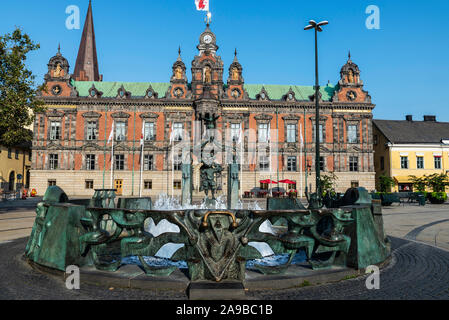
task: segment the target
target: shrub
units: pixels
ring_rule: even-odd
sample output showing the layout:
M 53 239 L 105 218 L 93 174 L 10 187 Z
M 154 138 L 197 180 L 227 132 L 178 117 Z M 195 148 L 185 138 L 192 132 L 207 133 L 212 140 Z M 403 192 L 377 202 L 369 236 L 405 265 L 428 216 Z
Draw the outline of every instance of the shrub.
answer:
M 427 186 L 431 188 L 434 193 L 438 193 L 445 192 L 446 186 L 449 186 L 448 176 L 445 174 L 434 174 L 429 176 L 425 176 L 426 180 Z
M 446 202 L 448 198 L 447 194 L 444 192 L 432 192 L 431 194 L 430 192 L 429 200 L 434 204 L 441 204 Z
M 394 179 L 390 177 L 383 175 L 379 177 L 379 179 L 380 191 L 383 193 L 389 192 L 390 191 L 392 187 L 394 187 L 396 183 Z

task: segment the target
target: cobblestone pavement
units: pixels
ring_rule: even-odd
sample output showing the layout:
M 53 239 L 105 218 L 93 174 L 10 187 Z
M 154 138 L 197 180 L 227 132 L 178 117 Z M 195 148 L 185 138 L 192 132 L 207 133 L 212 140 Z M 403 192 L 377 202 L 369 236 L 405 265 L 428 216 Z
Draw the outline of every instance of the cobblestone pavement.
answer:
M 368 290 L 365 285 L 367 276 L 331 284 L 289 290 L 248 293 L 250 297 L 263 300 L 297 300 L 318 299 L 347 300 L 420 300 L 449 299 L 449 252 L 434 247 L 419 243 L 391 237 L 393 251 L 391 264 L 381 271 L 380 278 L 380 290 Z
M 187 299 L 185 292 L 163 291 L 154 291 L 138 290 L 114 288 L 112 291 L 110 288 L 92 285 L 82 284 L 79 290 L 67 290 L 64 283 L 61 279 L 41 273 L 33 269 L 20 259 L 25 249 L 27 238 L 0 244 L 0 281 L 0 300 L 174 300 Z
M 449 299 L 449 252 L 427 245 L 411 241 L 396 238 L 392 238 L 393 255 L 391 264 L 380 272 L 380 290 L 368 290 L 365 285 L 366 277 L 357 278 L 330 284 L 294 289 L 257 292 L 248 292 L 247 297 L 251 300 L 315 300 L 319 299 L 340 300 L 412 300 Z M 0 289 L 0 299 L 86 300 L 187 300 L 186 292 L 136 290 L 102 287 L 82 284 L 80 290 L 71 291 L 66 289 L 62 280 L 37 272 L 20 260 L 26 244 L 26 238 L 6 243 L 0 244 Z
M 423 208 L 413 204 L 382 208 L 386 233 L 392 238 L 393 251 L 391 264 L 381 272 L 380 282 L 381 290 L 366 290 L 364 277 L 331 284 L 278 291 L 248 292 L 248 299 L 276 300 L 299 299 L 449 299 L 449 205 L 427 205 Z M 35 215 L 35 206 L 40 199 L 31 199 L 24 201 L 0 202 L 0 264 L 0 299 L 66 299 L 77 300 L 104 299 L 108 300 L 137 299 L 155 300 L 162 299 L 187 299 L 185 292 L 161 291 L 157 292 L 114 288 L 114 289 L 85 285 L 78 291 L 68 291 L 61 280 L 44 275 L 31 269 L 20 260 L 26 244 L 26 237 L 30 235 Z M 264 208 L 264 200 L 259 200 L 259 205 Z

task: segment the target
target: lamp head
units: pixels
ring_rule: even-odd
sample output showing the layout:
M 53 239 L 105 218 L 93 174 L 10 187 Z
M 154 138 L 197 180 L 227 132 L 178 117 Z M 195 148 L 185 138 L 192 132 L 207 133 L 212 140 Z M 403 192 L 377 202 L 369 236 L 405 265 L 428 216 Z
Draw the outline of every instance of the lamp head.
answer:
M 310 20 L 309 23 L 310 24 L 303 29 L 306 30 L 315 29 L 319 32 L 321 32 L 324 30 L 320 27 L 326 25 L 330 22 L 326 21 L 323 21 L 319 23 L 317 23 L 313 20 Z

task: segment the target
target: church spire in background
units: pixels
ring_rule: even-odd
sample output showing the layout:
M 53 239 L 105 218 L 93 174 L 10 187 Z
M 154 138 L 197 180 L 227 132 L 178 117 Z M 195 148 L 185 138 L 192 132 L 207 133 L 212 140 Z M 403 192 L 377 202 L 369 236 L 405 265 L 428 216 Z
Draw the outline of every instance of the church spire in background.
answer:
M 89 1 L 89 5 L 79 49 L 74 72 L 73 78 L 78 81 L 102 81 L 102 77 L 99 73 L 96 45 L 91 1 Z

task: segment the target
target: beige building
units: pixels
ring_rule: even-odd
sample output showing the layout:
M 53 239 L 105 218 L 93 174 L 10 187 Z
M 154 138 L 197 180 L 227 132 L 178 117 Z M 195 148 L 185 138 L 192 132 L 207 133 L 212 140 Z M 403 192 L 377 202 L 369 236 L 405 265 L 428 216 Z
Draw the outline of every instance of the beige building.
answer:
M 29 187 L 30 180 L 31 158 L 31 143 L 25 143 L 18 146 L 7 148 L 9 147 L 0 146 L 0 182 L 1 184 L 0 189 L 1 193 L 15 191 L 21 188 L 22 186 Z
M 376 185 L 379 190 L 379 177 L 383 175 L 391 177 L 396 181 L 395 191 L 413 191 L 413 184 L 409 176 L 421 177 L 436 174 L 449 174 L 449 123 L 441 122 L 437 122 L 435 116 L 425 116 L 423 121 L 415 121 L 412 116 L 407 116 L 406 121 L 386 120 L 373 120 L 376 178 Z

